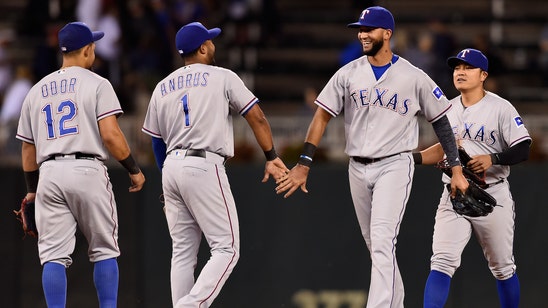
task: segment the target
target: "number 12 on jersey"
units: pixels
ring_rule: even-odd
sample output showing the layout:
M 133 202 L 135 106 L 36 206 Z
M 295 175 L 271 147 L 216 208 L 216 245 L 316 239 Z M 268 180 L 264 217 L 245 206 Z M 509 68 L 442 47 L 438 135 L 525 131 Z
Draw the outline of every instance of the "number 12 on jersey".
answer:
M 45 114 L 47 127 L 48 139 L 53 139 L 67 135 L 72 134 L 78 133 L 78 126 L 69 126 L 70 122 L 75 118 L 77 108 L 75 104 L 71 100 L 67 100 L 60 103 L 54 115 L 51 104 L 47 104 L 42 108 L 42 112 Z M 58 121 L 58 130 L 54 125 L 55 121 L 54 116 L 59 116 L 57 115 L 62 115 Z

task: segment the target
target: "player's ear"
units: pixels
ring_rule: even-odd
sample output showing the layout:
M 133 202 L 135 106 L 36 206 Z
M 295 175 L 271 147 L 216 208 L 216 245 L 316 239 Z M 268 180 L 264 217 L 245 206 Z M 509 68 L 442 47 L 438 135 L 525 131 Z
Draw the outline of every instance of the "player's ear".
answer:
M 87 45 L 82 48 L 82 50 L 83 56 L 87 58 L 90 57 L 90 56 L 93 51 L 92 46 L 93 48 L 92 44 L 94 43 L 91 43 Z
M 207 49 L 206 42 L 208 41 L 206 41 L 200 45 L 199 49 L 199 53 L 202 54 L 207 54 Z
M 392 30 L 388 29 L 385 29 L 384 35 L 387 40 L 390 40 L 392 36 L 393 33 Z
M 480 75 L 481 73 L 480 79 L 481 77 L 481 81 L 485 81 L 486 77 L 487 79 L 488 73 L 489 72 L 481 70 L 481 71 Z

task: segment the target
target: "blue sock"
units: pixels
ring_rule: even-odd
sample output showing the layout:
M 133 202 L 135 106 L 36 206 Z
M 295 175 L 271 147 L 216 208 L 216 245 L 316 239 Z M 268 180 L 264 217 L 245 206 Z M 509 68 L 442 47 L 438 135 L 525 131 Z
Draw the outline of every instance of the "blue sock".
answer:
M 451 281 L 451 277 L 444 273 L 438 271 L 432 270 L 429 275 L 426 284 L 424 294 L 424 308 L 440 308 L 444 307 L 448 297 L 450 286 Z
M 65 266 L 61 264 L 52 262 L 46 262 L 43 267 L 42 277 L 42 281 L 43 289 L 47 305 L 50 308 L 58 308 L 56 307 L 64 308 L 66 304 L 67 282 Z
M 497 285 L 498 293 L 501 305 L 502 308 L 514 308 L 519 306 L 520 296 L 520 287 L 519 280 L 516 273 L 512 277 L 506 280 L 497 280 Z
M 100 308 L 107 308 L 116 307 L 117 303 L 118 285 L 119 277 L 118 264 L 115 258 L 104 260 L 95 263 L 94 268 L 94 281 L 97 292 Z

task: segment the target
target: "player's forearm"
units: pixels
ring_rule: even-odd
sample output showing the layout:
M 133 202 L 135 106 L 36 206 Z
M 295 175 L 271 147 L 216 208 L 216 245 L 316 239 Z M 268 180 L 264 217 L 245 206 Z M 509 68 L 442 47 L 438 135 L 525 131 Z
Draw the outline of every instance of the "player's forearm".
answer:
M 499 153 L 495 153 L 490 155 L 491 157 L 491 161 L 493 165 L 513 165 L 526 160 L 530 157 L 529 156 L 531 142 L 530 138 L 517 144 Z
M 252 130 L 256 139 L 258 144 L 267 156 L 267 158 L 273 158 L 268 156 L 277 156 L 275 153 L 272 135 L 271 128 L 269 123 L 261 109 L 257 104 L 252 108 L 251 108 L 245 116 L 245 118 Z
M 414 158 L 416 154 L 417 155 L 420 156 L 419 162 L 415 157 L 415 162 L 418 164 L 431 165 L 435 164 L 439 161 L 443 159 L 443 155 L 444 155 L 443 149 L 440 143 L 436 143 L 428 148 L 423 150 L 418 153 L 414 153 Z
M 433 128 L 436 134 L 446 156 L 450 166 L 455 166 L 460 164 L 458 158 L 458 152 L 455 138 L 449 121 L 447 117 L 448 116 L 444 116 L 437 121 L 432 123 Z
M 34 144 L 23 142 L 22 145 L 22 167 L 24 172 L 24 176 L 28 194 L 33 194 L 36 192 L 39 179 L 39 167 L 36 161 L 36 148 Z M 29 196 L 30 199 L 33 196 Z
M 124 135 L 121 131 L 112 131 L 108 134 L 102 135 L 102 139 L 105 146 L 113 158 L 119 161 L 120 160 L 124 159 L 130 155 L 130 149 Z
M 28 172 L 30 172 L 35 171 L 39 169 L 39 167 L 36 160 L 36 149 L 35 145 L 30 143 L 24 142 L 22 142 L 22 167 L 23 171 Z
M 314 145 L 318 146 L 324 133 L 328 123 L 332 117 L 331 115 L 321 108 L 317 108 L 313 118 L 308 128 L 307 134 L 305 140 L 305 141 Z
M 314 159 L 314 155 L 324 133 L 327 125 L 332 116 L 326 112 L 322 109 L 318 108 L 309 126 L 303 147 L 303 149 L 300 155 L 298 160 L 298 164 L 303 166 L 310 167 Z

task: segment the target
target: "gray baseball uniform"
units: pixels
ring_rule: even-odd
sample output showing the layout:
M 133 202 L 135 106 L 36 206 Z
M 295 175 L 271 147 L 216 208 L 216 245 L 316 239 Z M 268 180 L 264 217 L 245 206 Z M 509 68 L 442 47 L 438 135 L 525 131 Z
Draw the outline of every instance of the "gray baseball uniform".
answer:
M 498 205 L 490 215 L 475 218 L 460 216 L 454 212 L 449 197 L 449 193 L 445 190 L 441 197 L 436 216 L 433 239 L 433 255 L 431 261 L 431 269 L 444 273 L 452 277 L 461 262 L 461 255 L 473 232 L 480 243 L 492 274 L 499 280 L 509 279 L 516 271 L 513 253 L 514 223 L 515 214 L 514 209 L 514 204 L 507 179 L 510 172 L 510 166 L 502 165 L 492 165 L 486 172 L 486 183 L 492 185 L 485 190 L 496 199 Z M 518 143 L 531 138 L 520 116 L 514 107 L 506 100 L 493 93 L 486 91 L 486 95 L 478 103 L 466 108 L 460 103 L 461 95 L 451 100 L 453 107 L 448 116 L 459 144 L 472 156 L 486 154 L 499 153 Z M 449 184 L 449 177 L 443 176 L 443 181 Z
M 97 122 L 106 117 L 123 113 L 120 104 L 110 83 L 105 79 L 87 69 L 75 66 L 56 71 L 45 77 L 32 88 L 25 99 L 23 104 L 16 138 L 36 146 L 36 159 L 40 166 L 40 179 L 36 194 L 36 220 L 39 236 L 38 245 L 41 263 L 53 261 L 69 266 L 72 261 L 70 257 L 75 247 L 75 234 L 78 223 L 89 244 L 89 260 L 95 262 L 116 257 L 120 254 L 117 242 L 118 233 L 117 210 L 111 185 L 106 168 L 102 161 L 108 159 L 108 150 L 103 146 Z
M 259 101 L 245 86 L 241 79 L 232 71 L 214 66 L 195 63 L 178 69 L 158 83 L 152 95 L 142 130 L 145 133 L 165 141 L 168 154 L 162 169 L 162 184 L 165 201 L 165 209 L 168 226 L 173 242 L 171 273 L 172 298 L 174 307 L 209 307 L 232 271 L 239 257 L 240 238 L 237 212 L 224 165 L 225 160 L 234 155 L 232 113 L 243 115 Z M 212 255 L 195 282 L 194 275 L 202 233 L 210 246 Z
M 368 307 L 403 307 L 404 289 L 395 254 L 397 237 L 411 188 L 414 171 L 414 164 L 410 152 L 418 146 L 419 129 L 417 114 L 422 113 L 429 122 L 434 122 L 444 116 L 451 106 L 439 88 L 425 73 L 402 58 L 394 56 L 387 71 L 377 80 L 366 55 L 346 65 L 337 71 L 318 96 L 316 104 L 335 117 L 344 110 L 346 143 L 345 152 L 352 157 L 349 164 L 349 180 L 352 197 L 360 227 L 372 260 L 371 281 L 369 292 Z

